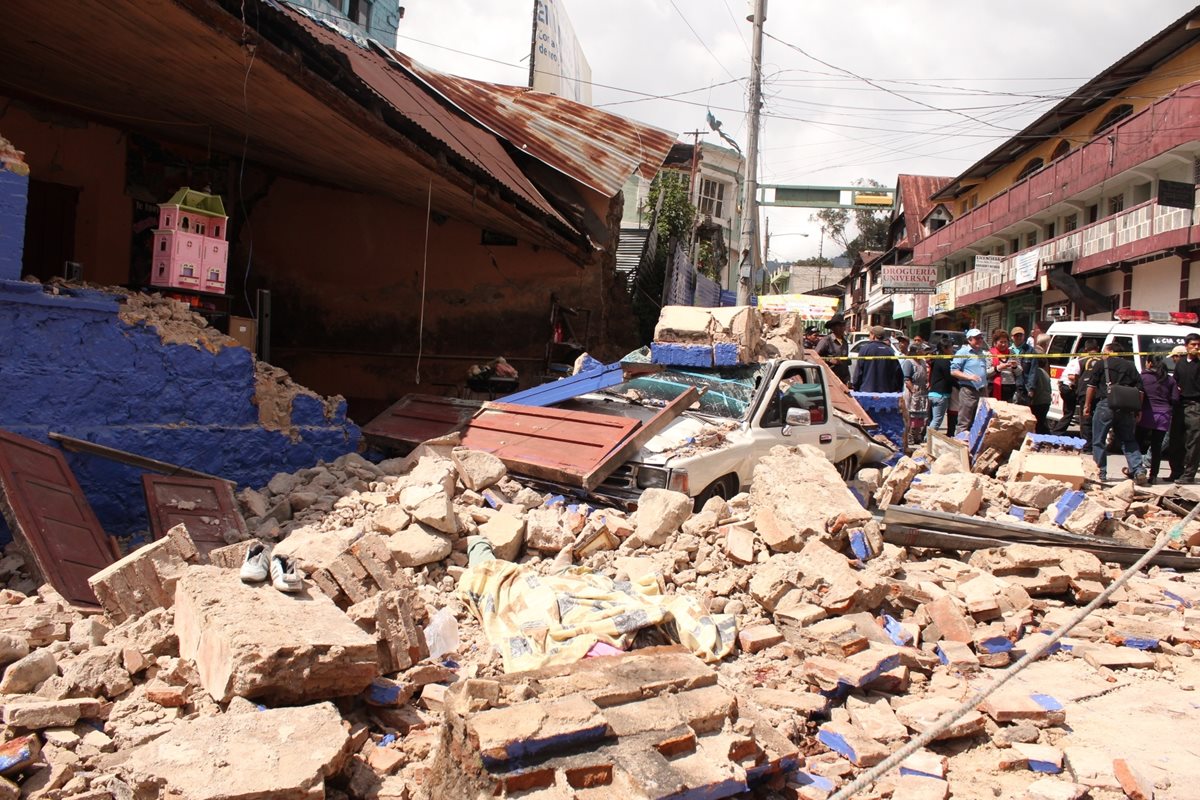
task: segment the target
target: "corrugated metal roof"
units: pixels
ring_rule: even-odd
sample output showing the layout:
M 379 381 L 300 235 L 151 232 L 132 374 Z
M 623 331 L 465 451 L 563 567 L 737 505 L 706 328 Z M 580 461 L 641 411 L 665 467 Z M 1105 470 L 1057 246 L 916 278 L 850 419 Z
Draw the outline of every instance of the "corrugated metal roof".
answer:
M 431 69 L 396 51 L 395 56 L 411 73 L 489 130 L 506 139 L 515 147 L 607 197 L 615 195 L 635 171 L 648 180 L 655 176 L 677 138 L 675 134 L 557 96 L 525 88 L 484 82 L 452 75 Z
M 898 196 L 902 201 L 904 212 L 905 238 L 893 245 L 897 248 L 913 248 L 924 236 L 922 221 L 932 210 L 936 203 L 930 198 L 953 181 L 952 177 L 900 174 L 897 179 Z
M 335 50 L 369 90 L 426 133 L 518 195 L 521 199 L 562 223 L 573 228 L 537 189 L 494 135 L 447 109 L 386 56 L 326 24 L 300 10 L 279 4 L 263 3 L 263 10 L 274 9 L 301 27 L 316 44 Z

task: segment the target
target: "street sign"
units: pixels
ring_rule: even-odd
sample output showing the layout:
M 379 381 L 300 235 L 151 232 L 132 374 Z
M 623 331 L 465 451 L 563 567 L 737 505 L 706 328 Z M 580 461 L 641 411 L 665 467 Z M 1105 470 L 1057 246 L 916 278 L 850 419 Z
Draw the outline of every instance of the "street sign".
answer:
M 929 266 L 908 264 L 906 265 L 883 265 L 881 269 L 881 291 L 885 294 L 935 294 L 937 282 L 937 268 L 934 264 Z
M 974 259 L 974 271 L 978 273 L 997 273 L 1001 271 L 1003 263 L 1004 257 L 997 255 L 977 255 Z

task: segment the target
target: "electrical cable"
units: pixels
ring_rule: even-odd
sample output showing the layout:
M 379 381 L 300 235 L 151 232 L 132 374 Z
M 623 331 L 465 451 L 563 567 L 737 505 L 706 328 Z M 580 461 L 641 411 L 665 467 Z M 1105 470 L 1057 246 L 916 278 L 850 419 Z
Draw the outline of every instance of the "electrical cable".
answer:
M 700 36 L 687 18 L 679 8 L 674 0 L 669 0 L 670 4 L 696 39 L 710 56 L 731 79 L 738 80 L 733 75 L 716 56 Z

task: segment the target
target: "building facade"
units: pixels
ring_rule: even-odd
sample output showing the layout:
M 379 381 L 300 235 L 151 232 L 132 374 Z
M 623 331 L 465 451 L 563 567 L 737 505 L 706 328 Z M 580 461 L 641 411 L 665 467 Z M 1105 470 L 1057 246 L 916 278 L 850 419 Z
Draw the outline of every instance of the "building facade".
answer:
M 395 47 L 399 23 L 403 17 L 404 9 L 396 0 L 291 0 L 292 4 L 304 8 L 320 19 L 344 28 L 349 32 L 368 38 L 372 38 L 390 47 Z
M 935 294 L 915 297 L 913 320 L 916 330 L 980 328 L 1045 325 L 1057 319 L 1111 319 L 1115 308 L 1130 307 L 1154 311 L 1193 311 L 1200 305 L 1200 283 L 1193 281 L 1200 252 L 1195 189 L 1200 152 L 1200 18 L 1189 13 L 1113 65 L 933 195 L 925 221 L 938 225 L 914 248 L 913 263 L 937 266 L 939 280 Z

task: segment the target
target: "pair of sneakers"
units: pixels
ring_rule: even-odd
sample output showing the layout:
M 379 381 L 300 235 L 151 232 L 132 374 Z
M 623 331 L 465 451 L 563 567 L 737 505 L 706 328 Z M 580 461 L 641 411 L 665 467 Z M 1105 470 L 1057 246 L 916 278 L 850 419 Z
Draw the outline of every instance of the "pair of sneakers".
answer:
M 296 570 L 294 562 L 282 556 L 274 555 L 261 543 L 255 543 L 247 552 L 240 573 L 241 580 L 247 584 L 262 583 L 269 579 L 273 587 L 279 591 L 290 594 L 299 592 L 303 587 L 302 579 Z

